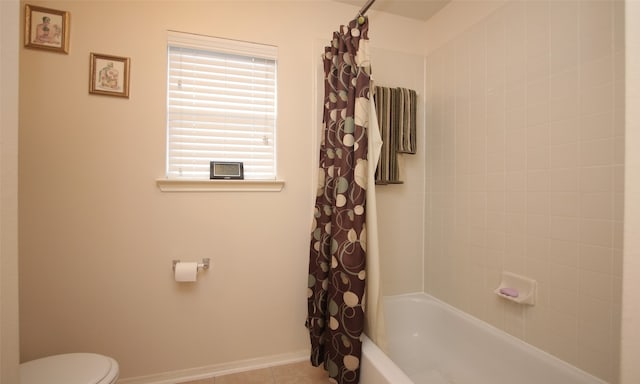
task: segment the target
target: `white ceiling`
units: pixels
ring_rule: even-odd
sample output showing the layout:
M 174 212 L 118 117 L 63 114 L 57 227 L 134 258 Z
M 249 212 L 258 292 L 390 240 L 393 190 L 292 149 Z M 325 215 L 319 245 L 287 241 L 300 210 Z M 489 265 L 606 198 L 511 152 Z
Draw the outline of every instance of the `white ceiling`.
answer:
M 370 9 L 415 19 L 423 21 L 427 20 L 436 13 L 448 3 L 452 0 L 376 0 Z M 345 3 L 357 6 L 361 8 L 367 3 L 367 0 L 333 0 L 338 2 Z

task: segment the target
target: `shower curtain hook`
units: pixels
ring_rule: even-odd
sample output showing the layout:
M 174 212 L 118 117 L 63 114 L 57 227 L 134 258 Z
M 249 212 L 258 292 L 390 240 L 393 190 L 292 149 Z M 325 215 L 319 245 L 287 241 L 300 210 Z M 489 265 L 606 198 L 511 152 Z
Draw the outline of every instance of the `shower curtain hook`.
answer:
M 359 12 L 357 19 L 357 21 L 359 25 L 363 25 L 365 22 L 365 17 L 360 13 Z

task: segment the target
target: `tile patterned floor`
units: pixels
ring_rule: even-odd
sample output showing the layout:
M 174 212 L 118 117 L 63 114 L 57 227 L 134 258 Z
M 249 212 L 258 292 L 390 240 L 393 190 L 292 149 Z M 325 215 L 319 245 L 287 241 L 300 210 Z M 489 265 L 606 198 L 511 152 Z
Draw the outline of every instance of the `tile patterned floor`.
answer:
M 314 367 L 308 362 L 296 363 L 268 368 L 233 374 L 206 379 L 180 383 L 181 384 L 328 384 L 328 375 L 323 369 Z

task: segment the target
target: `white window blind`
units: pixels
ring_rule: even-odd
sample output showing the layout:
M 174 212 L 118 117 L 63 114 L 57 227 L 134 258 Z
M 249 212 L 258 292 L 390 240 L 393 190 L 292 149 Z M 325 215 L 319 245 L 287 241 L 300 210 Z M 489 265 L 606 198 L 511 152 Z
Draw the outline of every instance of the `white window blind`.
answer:
M 244 178 L 255 180 L 272 180 L 276 179 L 275 132 L 277 107 L 276 102 L 277 47 L 170 31 L 168 35 L 167 133 L 167 178 L 209 179 L 210 160 L 244 162 Z

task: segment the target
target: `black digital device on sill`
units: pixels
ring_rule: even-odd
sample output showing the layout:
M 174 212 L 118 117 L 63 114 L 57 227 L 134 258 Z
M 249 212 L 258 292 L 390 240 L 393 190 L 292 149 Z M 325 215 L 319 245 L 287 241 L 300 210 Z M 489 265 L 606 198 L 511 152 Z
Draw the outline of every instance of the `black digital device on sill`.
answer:
M 219 161 L 210 161 L 210 179 L 244 180 L 244 176 L 243 163 L 241 162 Z

